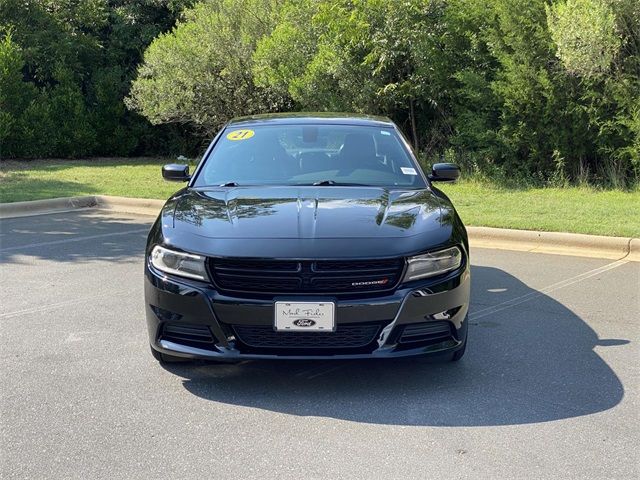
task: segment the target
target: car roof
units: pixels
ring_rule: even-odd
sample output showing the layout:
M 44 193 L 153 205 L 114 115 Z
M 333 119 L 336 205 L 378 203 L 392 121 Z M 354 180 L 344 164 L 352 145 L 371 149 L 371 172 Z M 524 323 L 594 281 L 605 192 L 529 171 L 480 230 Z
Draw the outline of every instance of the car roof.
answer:
M 390 127 L 394 127 L 394 123 L 388 117 L 359 114 L 345 113 L 321 112 L 290 112 L 286 113 L 275 113 L 255 115 L 239 117 L 230 120 L 227 126 L 253 125 L 266 124 L 295 125 L 314 124 L 367 126 Z

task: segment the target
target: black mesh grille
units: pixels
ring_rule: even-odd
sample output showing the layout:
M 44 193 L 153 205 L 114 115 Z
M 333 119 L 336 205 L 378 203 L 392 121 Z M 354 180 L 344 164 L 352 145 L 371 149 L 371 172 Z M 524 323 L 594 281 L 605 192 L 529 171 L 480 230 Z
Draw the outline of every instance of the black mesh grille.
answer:
M 420 344 L 425 345 L 433 343 L 437 343 L 452 338 L 452 324 L 447 321 L 437 321 L 435 322 L 427 322 L 412 324 L 405 326 L 399 342 L 402 344 Z
M 400 280 L 404 266 L 404 259 L 307 261 L 243 260 L 211 259 L 209 264 L 214 282 L 220 290 L 237 292 L 278 294 L 283 293 L 329 293 L 333 294 L 386 291 L 394 288 Z
M 234 325 L 233 329 L 238 340 L 243 344 L 249 347 L 264 349 L 353 349 L 365 347 L 375 341 L 381 325 L 377 324 L 355 324 L 351 325 L 338 325 L 335 332 L 276 332 L 272 326 Z

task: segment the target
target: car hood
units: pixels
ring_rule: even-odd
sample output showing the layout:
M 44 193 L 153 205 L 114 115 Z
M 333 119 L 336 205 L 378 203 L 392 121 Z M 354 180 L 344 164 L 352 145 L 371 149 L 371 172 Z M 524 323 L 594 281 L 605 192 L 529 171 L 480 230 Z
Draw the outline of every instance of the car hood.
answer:
M 273 256 L 274 243 L 285 249 L 279 253 L 285 256 L 292 253 L 289 247 L 301 256 L 305 247 L 313 255 L 332 244 L 333 256 L 340 256 L 341 251 L 335 251 L 339 244 L 352 251 L 354 246 L 345 247 L 350 239 L 363 246 L 366 242 L 383 243 L 388 246 L 379 253 L 394 254 L 391 239 L 403 240 L 414 239 L 421 245 L 443 243 L 451 236 L 450 214 L 441 208 L 441 200 L 428 189 L 410 190 L 375 187 L 275 187 L 246 187 L 195 189 L 186 189 L 169 201 L 163 210 L 163 234 L 168 241 L 184 249 L 209 254 L 254 256 L 269 250 L 268 255 Z M 280 242 L 267 242 L 276 239 Z

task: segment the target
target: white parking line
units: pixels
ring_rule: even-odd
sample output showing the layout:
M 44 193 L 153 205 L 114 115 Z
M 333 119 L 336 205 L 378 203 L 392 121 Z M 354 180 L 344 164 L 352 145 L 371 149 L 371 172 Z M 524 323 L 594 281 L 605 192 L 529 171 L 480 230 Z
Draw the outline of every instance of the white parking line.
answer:
M 121 232 L 116 232 L 80 237 L 69 238 L 47 242 L 34 243 L 30 244 L 4 248 L 0 249 L 0 253 L 4 252 L 21 250 L 25 249 L 42 247 L 62 244 L 74 242 L 79 242 L 88 240 L 92 240 L 109 237 L 126 235 L 140 233 L 149 233 L 149 227 L 144 229 L 129 230 Z
M 495 305 L 478 310 L 469 314 L 469 320 L 474 320 L 488 316 L 498 312 L 526 302 L 550 292 L 566 287 L 616 268 L 629 262 L 625 260 L 619 260 L 561 281 L 541 289 L 506 301 Z
M 35 307 L 9 312 L 1 313 L 0 318 L 8 318 L 35 313 L 39 313 L 58 308 L 90 302 L 91 302 L 105 298 L 112 298 L 121 296 L 130 292 L 119 292 L 117 293 L 112 293 L 101 295 L 91 296 L 70 300 L 44 305 L 40 305 Z

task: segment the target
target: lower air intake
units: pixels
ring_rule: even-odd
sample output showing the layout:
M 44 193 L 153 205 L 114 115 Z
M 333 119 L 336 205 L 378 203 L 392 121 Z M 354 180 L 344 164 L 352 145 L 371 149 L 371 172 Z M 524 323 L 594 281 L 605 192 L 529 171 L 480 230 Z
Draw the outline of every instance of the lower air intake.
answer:
M 304 354 L 302 350 L 337 350 L 358 349 L 368 347 L 375 341 L 381 328 L 381 324 L 352 324 L 350 325 L 338 325 L 335 332 L 276 332 L 271 325 L 260 326 L 252 325 L 234 325 L 233 329 L 238 340 L 247 347 L 259 349 L 274 349 L 297 350 L 299 354 Z
M 171 342 L 183 345 L 206 349 L 212 349 L 215 343 L 215 339 L 208 326 L 204 325 L 186 324 L 165 324 L 162 331 L 161 340 L 165 340 Z
M 412 344 L 428 345 L 445 341 L 453 337 L 452 324 L 447 321 L 438 321 L 434 322 L 427 322 L 412 324 L 405 326 L 402 334 L 398 343 L 405 345 Z

